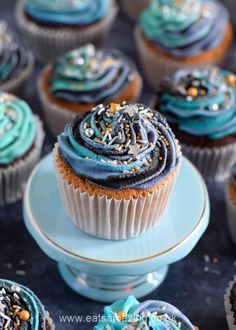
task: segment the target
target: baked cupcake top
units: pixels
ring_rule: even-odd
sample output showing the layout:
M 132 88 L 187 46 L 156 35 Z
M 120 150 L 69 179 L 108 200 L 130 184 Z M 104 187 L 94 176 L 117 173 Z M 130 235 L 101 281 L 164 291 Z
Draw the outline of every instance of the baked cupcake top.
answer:
M 164 117 L 158 113 L 141 104 L 133 104 L 124 102 L 121 104 L 111 104 L 107 106 L 100 105 L 94 108 L 88 113 L 76 117 L 72 123 L 66 126 L 64 133 L 58 137 L 59 147 L 59 153 L 66 162 L 73 172 L 100 186 L 111 189 L 149 189 L 157 184 L 171 173 L 176 167 L 179 162 L 179 151 L 177 143 L 171 130 Z
M 11 94 L 0 92 L 0 165 L 6 165 L 12 162 L 27 153 L 30 149 L 34 142 L 36 134 L 36 125 L 30 108 L 25 101 L 22 100 Z
M 4 280 L 0 280 L 0 328 L 3 329 L 13 330 L 17 329 L 22 330 L 46 330 L 46 320 L 44 307 L 34 293 L 29 289 L 23 286 L 10 281 Z
M 102 19 L 108 14 L 109 9 L 111 5 L 111 0 L 55 0 L 51 1 L 45 0 L 26 0 L 25 10 L 26 14 L 36 22 L 42 24 L 49 25 L 48 24 L 69 26 L 72 25 L 86 26 Z
M 203 70 L 194 70 L 190 71 L 180 70 L 172 77 L 163 82 L 160 92 L 158 102 L 160 111 L 165 115 L 169 123 L 174 124 L 178 130 L 196 136 L 206 136 L 208 139 L 213 140 L 224 138 L 236 133 L 236 76 L 228 71 L 221 70 L 215 67 L 211 67 Z
M 0 86 L 11 79 L 17 77 L 21 72 L 23 70 L 27 67 L 29 59 L 28 52 L 29 51 L 21 41 L 17 40 L 17 38 L 8 28 L 6 23 L 0 20 Z
M 52 67 L 52 75 L 50 83 L 51 92 L 54 97 L 67 101 L 75 103 L 94 104 L 102 102 L 110 101 L 116 97 L 124 89 L 132 82 L 137 71 L 135 66 L 132 61 L 119 51 L 115 50 L 102 49 L 98 50 L 92 45 L 88 45 L 69 52 L 56 60 Z
M 142 329 L 149 330 L 147 329 L 164 330 L 194 330 L 194 327 L 184 314 L 182 313 L 176 308 L 170 304 L 160 301 L 147 301 L 143 303 L 139 303 L 132 295 L 125 301 L 118 301 L 111 305 L 104 308 L 104 314 L 100 323 L 94 327 L 94 330 L 125 330 Z
M 146 38 L 156 44 L 159 48 L 176 57 L 189 56 L 197 55 L 204 51 L 210 50 L 218 47 L 223 40 L 229 19 L 229 15 L 227 10 L 223 4 L 215 0 L 179 0 L 152 0 L 151 4 L 141 17 L 141 28 Z

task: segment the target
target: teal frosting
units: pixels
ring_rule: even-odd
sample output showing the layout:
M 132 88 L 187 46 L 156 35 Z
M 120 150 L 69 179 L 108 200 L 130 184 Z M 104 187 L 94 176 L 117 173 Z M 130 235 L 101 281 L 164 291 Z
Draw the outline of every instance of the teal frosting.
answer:
M 34 119 L 30 108 L 25 101 L 18 98 L 11 94 L 3 93 L 1 91 L 0 96 L 0 164 L 8 164 L 12 162 L 22 156 L 30 149 L 34 142 L 36 134 L 36 127 Z
M 178 130 L 188 133 L 194 136 L 205 136 L 212 140 L 223 138 L 236 133 L 236 76 L 228 71 L 222 70 L 215 67 L 211 67 L 203 70 L 194 70 L 190 71 L 180 70 L 172 77 L 163 82 L 159 96 L 159 109 L 166 117 L 168 122 L 177 126 Z
M 187 317 L 176 308 L 168 303 L 160 301 L 146 301 L 140 304 L 132 295 L 125 300 L 116 302 L 110 306 L 105 307 L 104 314 L 101 318 L 100 322 L 95 326 L 93 330 L 133 330 L 137 329 L 144 330 L 194 330 L 194 327 Z
M 0 328 L 3 329 L 16 330 L 14 329 L 23 330 L 46 330 L 46 320 L 45 311 L 43 306 L 37 296 L 28 288 L 11 281 L 5 280 L 0 280 Z M 29 319 L 26 321 L 24 321 L 17 317 L 17 316 L 21 311 L 25 311 L 29 312 Z M 18 321 L 19 323 L 17 327 Z
M 27 0 L 25 8 L 26 14 L 36 21 L 42 24 L 69 25 L 80 25 L 82 26 L 87 25 L 102 19 L 107 15 L 111 6 L 111 0 L 50 0 Z
M 174 56 L 186 56 L 197 55 L 203 51 L 212 49 L 218 47 L 222 41 L 225 33 L 226 26 L 229 20 L 229 16 L 225 7 L 219 1 L 206 0 L 205 2 L 202 0 L 152 0 L 150 5 L 147 10 L 145 10 L 141 17 L 141 28 L 147 38 L 155 43 L 158 47 Z
M 127 324 L 127 318 L 131 318 L 133 317 L 135 308 L 139 305 L 139 303 L 133 296 L 129 296 L 126 301 L 118 301 L 114 303 L 110 306 L 106 306 L 104 309 L 104 315 L 103 315 L 99 324 L 94 327 L 94 330 L 106 330 L 108 326 L 110 326 L 112 330 L 122 330 Z M 124 312 L 127 317 L 124 321 L 120 320 L 117 316 L 118 311 L 119 312 Z

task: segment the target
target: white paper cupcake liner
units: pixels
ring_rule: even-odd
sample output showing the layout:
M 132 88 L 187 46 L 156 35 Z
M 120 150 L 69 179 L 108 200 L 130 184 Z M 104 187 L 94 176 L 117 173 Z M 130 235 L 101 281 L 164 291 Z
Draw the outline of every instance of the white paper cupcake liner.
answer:
M 202 63 L 201 65 L 197 65 L 182 63 L 173 59 L 162 56 L 160 53 L 159 56 L 148 48 L 145 43 L 143 39 L 142 33 L 139 27 L 136 27 L 135 31 L 135 35 L 137 47 L 140 59 L 141 64 L 145 78 L 148 83 L 154 90 L 158 91 L 160 84 L 164 78 L 168 76 L 172 76 L 174 73 L 180 69 L 186 69 L 184 70 L 202 68 L 208 65 L 219 64 L 219 61 L 208 63 Z
M 209 148 L 204 148 L 195 146 L 187 145 L 183 143 L 181 145 L 183 154 L 196 166 L 206 181 L 210 182 L 213 181 L 223 181 L 229 177 L 232 165 L 236 160 L 236 142 L 225 146 Z
M 24 12 L 24 8 L 25 0 L 18 0 L 16 7 L 16 17 L 17 23 L 21 31 L 35 55 L 36 59 L 40 62 L 48 62 L 72 49 L 76 48 L 87 43 L 92 43 L 98 45 L 102 43 L 109 31 L 116 16 L 118 10 L 115 1 L 110 10 L 110 11 L 106 18 L 85 28 L 53 28 L 40 26 L 27 18 Z
M 122 10 L 125 14 L 130 20 L 134 21 L 138 20 L 138 19 L 140 15 L 148 6 L 150 2 L 150 0 L 120 0 L 120 3 Z
M 23 194 L 24 188 L 28 178 L 32 170 L 38 161 L 40 157 L 44 138 L 44 133 L 42 123 L 40 119 L 35 115 L 35 119 L 37 127 L 37 135 L 35 139 L 34 145 L 31 151 L 24 157 L 16 161 L 11 165 L 6 166 L 6 168 L 0 168 L 0 207 L 17 201 L 21 199 Z
M 45 68 L 41 73 L 39 77 L 37 87 L 39 98 L 41 103 L 44 116 L 47 125 L 50 131 L 53 136 L 56 136 L 62 132 L 67 124 L 71 122 L 78 113 L 71 111 L 64 107 L 51 102 L 48 97 L 44 91 L 44 86 L 43 78 L 45 74 L 45 71 L 48 71 L 50 69 L 50 65 L 49 65 L 45 67 Z M 141 93 L 142 87 L 141 85 L 140 91 L 137 94 L 135 98 L 134 97 L 133 102 L 137 101 Z
M 75 225 L 83 231 L 93 236 L 110 240 L 123 240 L 132 238 L 143 234 L 156 226 L 160 218 L 163 214 L 165 210 L 176 178 L 178 174 L 178 168 L 156 189 L 145 197 L 138 197 L 137 199 L 121 200 L 104 196 L 91 195 L 86 192 L 82 192 L 79 188 L 75 189 L 72 184 L 68 183 L 58 168 L 56 162 L 56 158 L 58 154 L 58 147 L 56 144 L 54 151 L 54 159 L 57 179 L 64 207 L 69 217 Z
M 224 303 L 226 315 L 227 322 L 228 324 L 229 330 L 236 330 L 236 326 L 235 321 L 234 314 L 232 310 L 232 306 L 230 302 L 230 299 L 231 291 L 236 280 L 236 276 L 235 276 L 233 281 L 230 281 L 226 290 L 224 297 Z
M 235 0 L 225 0 L 222 2 L 224 2 L 228 9 L 231 17 L 231 20 L 234 26 L 235 29 L 236 27 L 236 15 L 235 4 Z
M 32 73 L 34 65 L 34 58 L 33 54 L 30 51 L 28 54 L 28 63 L 26 67 L 15 77 L 6 82 L 0 85 L 0 89 L 5 92 L 14 94 L 18 96 L 24 96 L 26 91 L 26 87 L 29 79 Z
M 45 311 L 46 323 L 46 330 L 55 330 L 55 325 L 53 321 L 53 319 L 52 319 L 47 311 Z
M 227 217 L 229 232 L 232 240 L 236 245 L 236 204 L 232 201 L 229 190 L 230 180 L 232 179 L 228 179 L 225 186 L 225 197 L 226 205 Z

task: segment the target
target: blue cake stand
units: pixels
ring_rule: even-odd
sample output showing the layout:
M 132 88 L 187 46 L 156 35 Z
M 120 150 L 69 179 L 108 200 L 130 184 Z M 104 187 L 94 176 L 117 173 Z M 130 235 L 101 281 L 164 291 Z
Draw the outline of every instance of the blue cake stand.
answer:
M 61 275 L 67 284 L 78 293 L 91 299 L 103 302 L 112 302 L 119 299 L 123 299 L 132 294 L 139 298 L 148 294 L 157 288 L 165 278 L 168 269 L 168 265 L 182 259 L 189 254 L 205 231 L 209 221 L 209 199 L 205 184 L 199 173 L 189 161 L 184 159 L 181 171 L 169 203 L 168 208 L 157 227 L 150 232 L 140 237 L 125 241 L 109 241 L 92 237 L 80 231 L 74 226 L 65 213 L 61 202 L 54 171 L 52 155 L 50 154 L 35 168 L 28 182 L 24 198 L 24 217 L 27 228 L 42 250 L 51 258 L 57 261 Z

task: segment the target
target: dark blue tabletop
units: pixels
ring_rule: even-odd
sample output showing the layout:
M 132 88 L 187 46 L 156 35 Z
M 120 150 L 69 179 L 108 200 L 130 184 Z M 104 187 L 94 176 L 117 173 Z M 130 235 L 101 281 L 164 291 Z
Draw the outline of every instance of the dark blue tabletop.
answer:
M 236 247 L 231 243 L 227 229 L 223 185 L 219 184 L 209 187 L 211 203 L 211 220 L 208 230 L 192 253 L 185 259 L 171 266 L 165 282 L 162 286 L 147 298 L 165 300 L 175 305 L 185 313 L 193 323 L 199 326 L 201 330 L 227 330 L 223 301 L 223 294 L 228 283 L 236 272 Z M 40 298 L 54 319 L 57 329 L 92 329 L 93 323 L 60 323 L 60 315 L 96 315 L 102 312 L 103 305 L 80 297 L 68 288 L 59 275 L 56 263 L 51 260 L 42 252 L 28 233 L 23 223 L 21 202 L 0 210 L 0 277 L 13 280 L 29 286 Z M 107 39 L 107 46 L 117 47 L 124 51 L 137 62 L 137 57 L 133 37 L 133 26 L 120 14 L 111 33 L 112 37 Z M 40 113 L 40 106 L 36 92 L 36 80 L 40 67 L 37 65 L 30 83 L 27 98 L 34 111 Z M 0 18 L 8 21 L 15 28 L 14 11 L 15 0 L 8 0 L 0 2 Z M 51 150 L 54 140 L 47 135 L 44 150 L 45 155 Z M 149 101 L 153 94 L 149 89 L 145 88 L 141 101 L 145 103 Z M 211 261 L 207 262 L 209 256 Z

